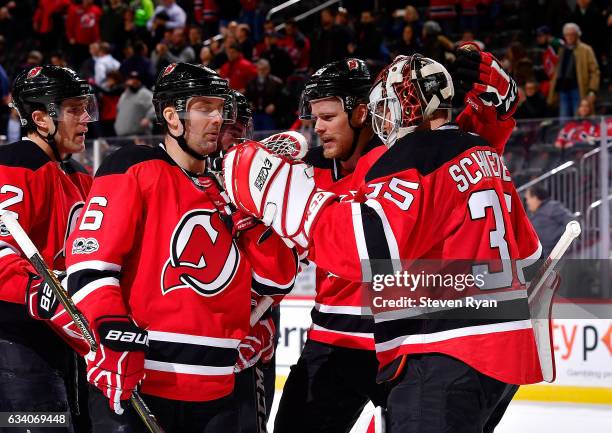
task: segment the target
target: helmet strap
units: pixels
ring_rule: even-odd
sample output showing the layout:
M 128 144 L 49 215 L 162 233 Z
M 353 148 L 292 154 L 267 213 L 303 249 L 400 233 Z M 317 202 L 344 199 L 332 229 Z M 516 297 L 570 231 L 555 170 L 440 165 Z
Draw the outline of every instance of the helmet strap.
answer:
M 35 130 L 36 134 L 44 141 L 49 145 L 55 158 L 58 163 L 59 161 L 62 165 L 64 161 L 68 159 L 72 156 L 69 153 L 66 158 L 62 160 L 55 137 L 58 131 L 58 127 L 54 119 L 51 119 L 54 128 L 53 133 L 49 132 L 46 136 L 41 134 L 37 127 Z
M 173 135 L 168 128 L 166 128 L 168 135 L 177 141 L 178 145 L 183 151 L 191 156 L 197 160 L 201 161 L 206 159 L 207 156 L 201 155 L 190 148 L 187 143 L 184 136 L 186 129 L 185 123 L 184 123 L 183 119 L 179 119 L 180 122 L 183 128 L 183 132 L 177 136 Z

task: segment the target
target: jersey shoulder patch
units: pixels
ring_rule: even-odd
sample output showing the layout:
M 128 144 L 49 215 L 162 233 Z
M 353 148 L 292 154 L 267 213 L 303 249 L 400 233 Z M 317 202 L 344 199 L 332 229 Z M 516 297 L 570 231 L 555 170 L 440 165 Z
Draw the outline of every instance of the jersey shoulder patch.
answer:
M 34 171 L 40 168 L 51 161 L 45 152 L 31 140 L 20 140 L 0 147 L 0 166 L 11 167 L 18 167 L 28 169 Z
M 127 145 L 110 154 L 104 160 L 97 171 L 94 177 L 99 177 L 107 175 L 126 173 L 130 168 L 136 165 L 147 161 L 158 160 L 166 162 L 172 165 L 176 165 L 174 162 L 162 148 L 158 146 L 152 147 L 141 145 Z
M 432 131 L 414 131 L 400 139 L 376 161 L 366 175 L 366 182 L 410 169 L 415 169 L 420 175 L 425 176 L 433 172 L 452 159 L 471 148 L 481 146 L 490 147 L 489 143 L 478 135 L 464 132 L 453 126 L 445 129 Z

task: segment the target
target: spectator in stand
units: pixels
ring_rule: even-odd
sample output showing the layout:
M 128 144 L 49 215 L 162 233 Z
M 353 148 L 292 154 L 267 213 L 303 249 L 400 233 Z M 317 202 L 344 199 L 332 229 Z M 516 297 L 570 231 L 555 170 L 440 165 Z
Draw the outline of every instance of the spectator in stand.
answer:
M 28 53 L 25 62 L 21 69 L 29 69 L 33 67 L 42 65 L 43 63 L 44 57 L 42 53 L 37 50 L 33 50 Z
M 587 97 L 594 104 L 600 83 L 600 74 L 599 67 L 592 48 L 588 45 L 580 41 L 581 29 L 574 23 L 566 23 L 563 27 L 563 34 L 566 45 L 559 49 L 559 59 L 552 79 L 548 100 L 551 106 L 559 100 L 559 117 L 572 117 L 577 110 L 580 99 Z
M 63 24 L 63 17 L 71 3 L 70 0 L 39 0 L 32 19 L 32 26 L 42 50 L 48 52 L 55 50 L 58 44 L 61 40 L 63 29 L 59 24 Z
M 307 73 L 310 62 L 310 40 L 300 31 L 297 23 L 293 18 L 285 22 L 284 36 L 278 41 L 278 45 L 287 51 L 295 67 L 295 73 L 299 73 L 302 74 Z
M 533 80 L 534 76 L 533 63 L 522 43 L 515 41 L 510 44 L 502 61 L 502 65 L 506 71 L 510 72 L 510 73 L 517 82 L 520 87 L 525 84 L 527 80 Z
M 563 44 L 563 40 L 552 36 L 549 26 L 541 26 L 536 31 L 536 42 L 538 47 L 543 50 L 541 58 L 541 65 L 536 65 L 536 71 L 542 70 L 541 76 L 539 77 L 540 85 L 540 90 L 544 95 L 548 95 L 550 88 L 550 81 L 554 73 L 558 60 L 558 51 Z
M 479 5 L 484 2 L 481 0 L 460 0 L 456 3 L 458 3 L 460 19 L 459 21 L 461 29 L 470 29 L 476 32 L 480 31 L 480 26 Z
M 423 26 L 421 40 L 423 47 L 423 54 L 424 56 L 435 60 L 444 65 L 448 65 L 450 62 L 446 54 L 454 50 L 454 44 L 447 37 L 442 34 L 442 29 L 436 21 L 426 21 Z
M 460 40 L 455 43 L 455 47 L 458 47 L 463 45 L 464 44 L 469 42 L 477 45 L 479 49 L 484 51 L 485 49 L 485 44 L 481 41 L 476 39 L 474 33 L 470 30 L 465 30 L 462 34 L 461 40 Z
M 436 21 L 440 27 L 440 33 L 449 34 L 453 33 L 455 29 L 454 28 L 457 16 L 456 6 L 457 0 L 429 0 L 428 16 L 429 20 Z
M 7 131 L 9 127 L 9 122 L 11 115 L 11 108 L 9 107 L 10 97 L 11 84 L 9 80 L 8 76 L 4 68 L 0 64 L 0 135 L 8 135 Z
M 578 144 L 597 145 L 601 135 L 601 122 L 600 118 L 591 118 L 594 114 L 593 105 L 587 98 L 581 100 L 577 113 L 577 118 L 567 121 L 559 133 L 555 142 L 555 146 L 562 149 L 570 148 Z M 612 141 L 612 117 L 606 118 L 606 129 L 608 140 Z
M 415 7 L 411 5 L 407 5 L 403 10 L 397 11 L 403 13 L 396 15 L 395 22 L 392 29 L 392 35 L 397 39 L 402 37 L 403 32 L 403 28 L 407 25 L 411 26 L 416 35 L 420 35 L 422 30 L 422 23 L 418 11 Z
M 121 65 L 119 61 L 114 58 L 111 53 L 111 47 L 109 43 L 105 42 L 98 43 L 98 48 L 95 56 L 94 57 L 94 80 L 97 85 L 103 87 L 108 75 L 112 71 L 118 71 Z M 117 82 L 117 75 L 114 75 L 115 82 Z
M 334 22 L 334 11 L 330 8 L 326 8 L 321 11 L 320 16 L 320 26 L 316 28 L 311 39 L 312 44 L 311 57 L 311 67 L 315 70 L 330 62 L 347 57 L 349 55 L 348 50 L 348 46 L 352 39 L 351 31 L 348 26 L 337 26 Z
M 279 77 L 285 82 L 289 76 L 293 74 L 294 68 L 294 64 L 288 52 L 279 46 L 279 42 L 281 37 L 279 33 L 273 32 L 264 36 L 264 44 L 267 48 L 259 57 L 263 59 L 267 59 L 275 76 Z
M 521 96 L 519 105 L 516 112 L 515 117 L 518 119 L 536 119 L 549 117 L 550 114 L 546 99 L 543 94 L 539 91 L 537 82 L 533 80 L 528 80 L 525 84 L 524 91 L 519 94 Z
M 344 29 L 347 29 L 350 34 L 350 40 L 352 40 L 354 36 L 354 30 L 350 15 L 347 9 L 343 7 L 338 7 L 334 21 L 336 25 Z
M 170 32 L 169 41 L 167 42 L 163 40 L 157 44 L 155 49 L 151 55 L 151 62 L 156 75 L 168 65 L 168 64 L 181 62 L 192 63 L 195 61 L 195 54 L 192 47 L 186 44 L 184 28 L 175 28 Z
M 68 63 L 63 53 L 59 52 L 55 52 L 51 54 L 49 59 L 49 63 L 55 66 L 64 67 L 68 67 Z
M 219 21 L 217 4 L 216 0 L 201 0 L 198 2 L 194 2 L 194 20 L 202 29 L 203 34 L 202 35 L 203 39 L 208 39 L 219 33 Z
M 280 78 L 270 74 L 271 69 L 270 64 L 266 59 L 260 59 L 257 63 L 257 77 L 253 80 L 249 82 L 246 88 L 245 95 L 253 105 L 253 122 L 255 130 L 271 131 L 277 129 L 277 124 L 276 120 L 277 116 L 282 114 L 284 96 L 283 92 L 284 86 Z
M 125 84 L 125 89 L 119 99 L 117 106 L 117 117 L 114 126 L 115 131 L 118 136 L 147 135 L 151 134 L 155 112 L 152 103 L 152 92 L 143 85 L 142 78 L 138 70 L 132 70 L 128 75 Z
M 242 8 L 239 18 L 240 22 L 245 24 L 249 27 L 251 36 L 253 40 L 260 40 L 262 37 L 262 28 L 261 15 L 259 14 L 258 7 L 259 0 L 240 0 Z M 244 50 L 243 53 L 247 53 Z M 252 53 L 252 46 L 251 51 Z
M 12 45 L 15 40 L 18 30 L 20 23 L 17 18 L 12 15 L 12 11 L 14 8 L 15 3 L 12 1 L 10 1 L 4 5 L 0 1 L 0 34 L 6 37 L 11 45 Z
M 365 10 L 361 12 L 360 22 L 356 29 L 356 37 L 353 43 L 349 44 L 349 53 L 353 56 L 366 60 L 370 64 L 380 63 L 382 56 L 381 47 L 383 43 L 383 36 L 380 30 L 378 29 L 374 15 L 371 10 Z
M 576 5 L 573 13 L 569 16 L 568 21 L 576 23 L 581 28 L 582 32 L 580 36 L 581 40 L 586 44 L 591 46 L 600 64 L 606 53 L 606 38 L 602 35 L 606 35 L 606 23 L 604 13 L 590 0 L 576 0 Z
M 249 61 L 245 59 L 241 51 L 240 45 L 235 43 L 226 49 L 228 60 L 225 64 L 222 65 L 219 71 L 220 76 L 229 80 L 229 84 L 231 88 L 244 94 L 247 84 L 257 76 L 257 67 Z
M 124 18 L 127 7 L 123 2 L 123 0 L 111 0 L 104 7 L 102 15 L 100 19 L 100 30 L 101 40 L 110 43 L 113 48 L 113 53 L 117 56 L 121 55 L 126 39 Z
M 93 0 L 82 0 L 82 3 L 78 4 L 73 1 L 68 10 L 66 21 L 66 36 L 71 47 L 71 64 L 78 68 L 88 56 L 90 44 L 100 41 L 100 19 L 103 11 L 95 4 Z
M 210 67 L 215 70 L 219 70 L 223 64 L 225 64 L 228 60 L 227 54 L 225 49 L 221 42 L 217 40 L 213 40 L 209 45 L 213 59 Z
M 134 72 L 138 72 L 139 79 L 144 85 L 150 88 L 153 84 L 154 76 L 152 64 L 148 56 L 148 48 L 146 44 L 142 42 L 136 42 L 133 46 L 127 45 L 124 51 L 124 59 L 121 64 L 120 71 L 124 77 L 128 77 Z
M 202 65 L 210 68 L 214 70 L 219 69 L 213 63 L 213 61 L 214 57 L 210 48 L 210 46 L 203 46 L 200 51 L 199 58 Z
M 246 24 L 238 24 L 236 32 L 236 42 L 240 45 L 244 58 L 252 62 L 253 52 L 253 45 L 251 39 L 251 32 L 250 27 Z
M 189 42 L 189 46 L 194 50 L 194 54 L 198 55 L 200 53 L 203 46 L 202 34 L 202 30 L 199 26 L 195 25 L 189 28 L 188 38 Z
M 153 15 L 147 24 L 147 30 L 154 31 L 161 26 L 163 26 L 164 30 L 180 28 L 184 28 L 186 24 L 186 18 L 187 20 L 186 11 L 177 4 L 175 0 L 160 0 L 160 4 L 155 9 Z
M 405 25 L 403 29 L 401 40 L 394 46 L 392 51 L 394 59 L 398 55 L 410 55 L 422 52 L 422 46 L 419 41 L 417 36 L 414 32 L 413 26 L 409 25 Z
M 558 201 L 550 199 L 550 195 L 545 188 L 534 186 L 527 189 L 525 197 L 530 220 L 540 240 L 542 247 L 542 253 L 541 257 L 548 257 L 554 246 L 558 241 L 563 233 L 568 222 L 573 219 L 572 213 Z
M 114 137 L 116 134 L 114 128 L 114 124 L 117 117 L 117 107 L 119 99 L 124 89 L 122 74 L 117 70 L 113 70 L 108 72 L 102 86 L 94 86 L 100 102 L 100 117 L 98 127 L 100 131 L 100 135 L 104 137 Z

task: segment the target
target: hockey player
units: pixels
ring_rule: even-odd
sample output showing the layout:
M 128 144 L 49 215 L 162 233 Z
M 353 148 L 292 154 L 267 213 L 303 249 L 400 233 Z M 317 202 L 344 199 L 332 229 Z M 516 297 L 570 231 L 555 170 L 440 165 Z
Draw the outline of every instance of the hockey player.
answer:
M 87 357 L 88 381 L 95 387 L 89 395 L 94 432 L 145 431 L 132 407 L 126 408 L 124 402 L 140 383 L 140 393 L 167 432 L 238 432 L 237 405 L 233 397 L 234 369 L 240 343 L 249 333 L 251 288 L 261 295 L 285 294 L 292 287 L 296 270 L 296 258 L 279 237 L 274 236 L 257 245 L 264 228 L 261 224 L 234 239 L 227 209 L 217 199 L 219 192 L 205 175 L 205 157 L 216 149 L 222 121 L 234 118 L 227 81 L 208 68 L 184 63 L 173 63 L 161 72 L 155 85 L 154 100 L 158 120 L 166 129 L 165 142 L 155 148 L 136 146 L 122 148 L 104 161 L 97 173 L 77 228 L 69 240 L 69 246 L 89 239 L 96 247 L 81 253 L 75 251 L 67 257 L 68 287 L 74 301 L 88 319 L 99 346 L 98 351 Z
M 417 316 L 414 310 L 374 311 L 376 351 L 379 364 L 378 381 L 392 381 L 387 400 L 387 432 L 492 431 L 518 384 L 540 382 L 542 378 L 521 275 L 523 267 L 539 258 L 541 248 L 523 209 L 508 172 L 495 148 L 479 136 L 462 132 L 455 124 L 449 123 L 454 84 L 445 68 L 433 60 L 415 55 L 410 57 L 400 56 L 381 73 L 370 93 L 370 110 L 375 131 L 389 149 L 371 167 L 353 201 L 339 201 L 334 193 L 318 189 L 307 166 L 277 157 L 255 143 L 246 143 L 231 151 L 224 160 L 228 193 L 238 207 L 263 220 L 284 238 L 310 250 L 310 257 L 320 267 L 346 280 L 358 282 L 371 280 L 378 273 L 371 259 L 390 260 L 438 259 L 505 260 L 503 270 L 496 275 L 504 287 L 518 288 L 500 295 L 498 317 L 481 318 L 474 322 L 452 319 L 452 311 L 440 321 L 429 315 Z M 502 122 L 512 114 L 512 87 L 502 86 L 503 91 L 477 86 L 474 94 L 479 95 L 485 106 L 493 107 Z M 265 166 L 268 174 L 265 182 L 256 189 L 242 180 L 246 172 L 258 173 Z M 490 69 L 499 69 L 488 57 L 478 54 Z
M 14 81 L 12 91 L 12 106 L 18 111 L 26 138 L 0 148 L 0 211 L 12 212 L 38 248 L 46 262 L 57 271 L 65 270 L 65 242 L 82 208 L 84 199 L 91 185 L 91 178 L 82 166 L 71 158 L 71 154 L 83 152 L 88 123 L 97 120 L 97 107 L 95 98 L 87 82 L 70 69 L 47 65 L 22 72 Z M 77 397 L 73 392 L 78 386 L 74 383 L 76 359 L 71 349 L 58 338 L 58 334 L 80 352 L 85 353 L 88 347 L 83 340 L 72 338 L 64 330 L 66 315 L 59 314 L 60 318 L 44 323 L 39 319 L 50 319 L 57 311 L 57 302 L 43 295 L 43 281 L 21 253 L 16 243 L 6 228 L 0 224 L 0 371 L 0 412 L 29 411 L 69 412 L 69 406 Z M 77 421 L 74 417 L 67 428 L 50 429 L 59 432 L 72 432 Z
M 275 422 L 275 432 L 319 431 L 324 432 L 348 432 L 369 400 L 380 406 L 384 403 L 384 391 L 375 380 L 378 365 L 374 350 L 374 323 L 368 309 L 362 308 L 363 301 L 361 283 L 346 280 L 317 267 L 315 306 L 311 313 L 313 324 L 297 365 L 293 366 L 284 387 Z M 366 63 L 359 59 L 352 58 L 331 63 L 320 69 L 306 82 L 300 105 L 300 117 L 315 119 L 315 130 L 323 144 L 310 150 L 304 161 L 314 167 L 314 179 L 317 187 L 333 192 L 347 200 L 359 189 L 369 168 L 386 149 L 372 128 L 367 108 L 368 95 L 372 82 Z M 497 145 L 502 148 L 515 123 L 509 116 L 505 120 L 498 119 L 494 108 L 490 109 L 472 102 L 460 116 L 461 128 L 470 131 L 479 131 L 495 140 Z M 468 77 L 480 69 L 480 58 L 461 50 L 460 54 L 461 78 Z M 506 83 L 483 77 L 487 85 L 508 86 L 512 80 L 508 75 Z M 466 86 L 472 100 L 477 99 L 473 91 L 474 83 L 479 80 L 473 78 Z

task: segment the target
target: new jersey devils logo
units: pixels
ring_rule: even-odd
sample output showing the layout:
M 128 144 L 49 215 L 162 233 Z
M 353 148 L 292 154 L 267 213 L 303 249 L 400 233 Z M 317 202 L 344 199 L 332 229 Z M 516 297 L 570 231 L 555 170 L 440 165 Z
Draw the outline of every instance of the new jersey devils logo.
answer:
M 173 72 L 177 65 L 176 63 L 171 63 L 165 68 L 162 74 L 162 77 L 164 77 L 168 75 Z
M 161 279 L 161 290 L 164 295 L 175 289 L 188 288 L 203 296 L 213 296 L 224 290 L 234 277 L 239 263 L 239 253 L 230 233 L 226 228 L 216 212 L 208 210 L 194 210 L 185 214 L 175 229 L 171 239 L 170 256 L 164 267 Z
M 42 67 L 35 67 L 31 69 L 30 70 L 27 75 L 28 80 L 37 76 L 41 73 L 42 69 Z

